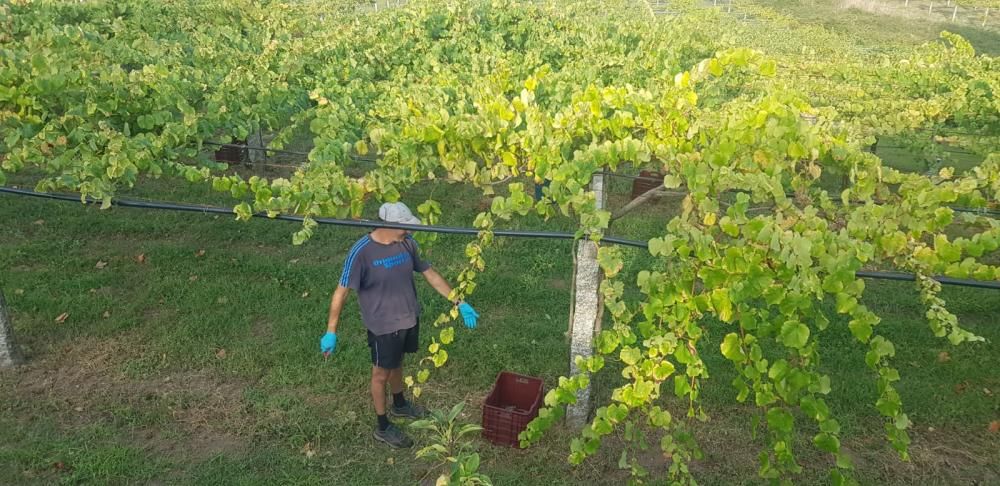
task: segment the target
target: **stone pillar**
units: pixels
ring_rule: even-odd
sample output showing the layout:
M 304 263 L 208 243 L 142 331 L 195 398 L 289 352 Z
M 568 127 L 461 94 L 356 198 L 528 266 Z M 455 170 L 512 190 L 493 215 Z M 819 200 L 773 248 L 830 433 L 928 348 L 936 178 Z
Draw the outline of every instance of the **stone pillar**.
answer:
M 22 359 L 14 338 L 12 324 L 7 311 L 5 298 L 1 289 L 0 291 L 0 368 L 15 366 L 21 363 Z
M 593 341 L 600 328 L 603 306 L 599 291 L 602 273 L 597 258 L 597 245 L 588 239 L 578 242 L 575 265 L 572 309 L 570 319 L 570 335 L 571 339 L 570 358 L 570 371 L 572 375 L 579 371 L 575 363 L 575 356 L 591 357 L 594 351 Z M 589 387 L 578 392 L 576 403 L 568 406 L 566 415 L 568 424 L 573 427 L 582 427 L 588 422 L 591 407 L 590 402 L 591 391 Z M 603 209 L 606 201 L 605 176 L 599 174 L 594 176 L 591 187 L 597 199 L 598 208 Z

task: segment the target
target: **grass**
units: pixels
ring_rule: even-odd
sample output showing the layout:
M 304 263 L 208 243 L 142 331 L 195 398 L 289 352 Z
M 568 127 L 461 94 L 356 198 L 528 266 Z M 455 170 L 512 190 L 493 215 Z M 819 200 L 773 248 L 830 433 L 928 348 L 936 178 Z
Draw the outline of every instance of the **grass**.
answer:
M 1000 30 L 995 22 L 989 23 L 984 27 L 977 22 L 951 22 L 939 16 L 926 15 L 927 3 L 921 1 L 922 9 L 911 0 L 909 8 L 900 0 L 889 0 L 885 2 L 874 2 L 834 0 L 755 0 L 755 3 L 771 8 L 780 13 L 793 17 L 806 24 L 815 24 L 857 40 L 859 44 L 869 46 L 911 46 L 937 40 L 941 31 L 949 31 L 963 36 L 975 47 L 977 52 L 995 56 L 1000 55 Z M 865 9 L 870 4 L 878 8 Z
M 98 483 L 293 484 L 415 484 L 428 474 L 428 464 L 414 459 L 412 451 L 389 451 L 369 439 L 373 422 L 367 391 L 369 357 L 355 299 L 346 307 L 338 352 L 323 362 L 316 348 L 343 257 L 361 230 L 322 227 L 305 246 L 289 245 L 295 224 L 262 220 L 241 223 L 222 217 L 116 208 L 109 210 L 2 195 L 0 215 L 6 230 L 0 238 L 0 282 L 30 364 L 0 375 L 0 484 Z M 856 459 L 859 479 L 868 484 L 927 482 L 996 482 L 999 439 L 986 428 L 998 415 L 999 328 L 992 317 L 1000 310 L 1000 294 L 984 290 L 949 288 L 944 295 L 965 325 L 989 341 L 955 348 L 930 335 L 916 293 L 905 283 L 871 281 L 865 302 L 885 318 L 879 329 L 897 344 L 896 362 L 904 377 L 899 388 L 914 424 L 913 464 L 899 463 L 881 437 L 873 381 L 863 365 L 863 348 L 852 343 L 843 321 L 822 334 L 824 370 L 834 377 L 830 403 L 844 426 L 844 442 Z M 572 245 L 568 241 L 500 239 L 487 255 L 490 264 L 472 301 L 485 319 L 477 331 L 459 330 L 448 365 L 434 374 L 421 402 L 441 409 L 466 401 L 465 420 L 473 423 L 498 371 L 509 370 L 542 377 L 550 388 L 567 368 L 566 322 L 568 318 Z M 728 382 L 732 372 L 718 354 L 718 342 L 727 330 L 712 324 L 703 348 L 713 376 L 703 395 L 712 422 L 693 424 L 707 457 L 693 466 L 705 484 L 757 483 L 755 453 L 763 444 L 746 427 L 754 411 L 734 404 Z M 621 448 L 613 438 L 594 459 L 575 469 L 565 462 L 571 431 L 558 428 L 532 449 L 517 452 L 477 441 L 485 472 L 498 484 L 617 484 L 627 476 L 616 467 Z M 653 233 L 677 201 L 666 198 L 616 223 L 615 234 L 643 239 Z M 444 236 L 428 252 L 428 258 L 448 277 L 457 274 L 466 237 Z M 220 196 L 198 187 L 178 190 L 158 181 L 129 196 L 221 202 Z M 467 222 L 483 202 L 476 193 L 450 193 L 445 225 Z M 809 447 L 806 423 L 799 449 L 806 469 L 799 482 L 822 482 L 830 460 Z M 448 305 L 425 284 L 417 285 L 427 321 Z M 628 249 L 627 274 L 655 263 L 646 254 Z M 606 397 L 618 379 L 609 371 L 598 380 L 596 394 Z M 664 459 L 653 452 L 639 455 L 654 470 L 664 470 Z M 629 183 L 616 182 L 611 204 L 621 204 Z M 432 190 L 423 187 L 407 201 L 417 202 Z M 527 217 L 518 226 L 540 228 L 541 222 Z M 680 404 L 670 402 L 676 417 L 684 414 Z M 564 220 L 551 223 L 556 228 L 569 228 Z

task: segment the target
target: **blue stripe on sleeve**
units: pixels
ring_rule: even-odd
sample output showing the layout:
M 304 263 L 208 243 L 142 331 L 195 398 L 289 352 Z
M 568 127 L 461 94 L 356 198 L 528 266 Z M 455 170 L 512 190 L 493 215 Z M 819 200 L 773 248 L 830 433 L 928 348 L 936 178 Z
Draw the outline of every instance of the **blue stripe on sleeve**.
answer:
M 353 264 L 361 250 L 367 245 L 370 240 L 368 236 L 365 236 L 354 245 L 349 253 L 349 256 L 347 257 L 340 281 L 340 285 L 344 287 L 348 286 Z

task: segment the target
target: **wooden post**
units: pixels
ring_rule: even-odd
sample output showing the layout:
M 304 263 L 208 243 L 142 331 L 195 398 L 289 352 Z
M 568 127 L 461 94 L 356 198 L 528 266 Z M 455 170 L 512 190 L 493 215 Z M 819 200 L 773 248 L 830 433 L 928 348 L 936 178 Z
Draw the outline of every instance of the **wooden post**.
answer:
M 576 355 L 588 358 L 594 354 L 593 341 L 600 329 L 603 303 L 599 292 L 602 274 L 597 258 L 597 244 L 587 239 L 579 242 L 576 255 L 573 288 L 573 299 L 570 320 L 570 371 L 572 375 L 579 372 L 575 362 Z M 589 420 L 591 388 L 578 390 L 576 403 L 568 406 L 566 418 L 569 425 L 576 428 L 583 427 Z M 605 175 L 599 174 L 594 176 L 591 187 L 596 197 L 598 210 L 605 207 L 606 195 Z
M 19 364 L 23 361 L 16 344 L 13 333 L 13 327 L 7 311 L 5 298 L 1 289 L 0 292 L 0 368 L 11 367 Z

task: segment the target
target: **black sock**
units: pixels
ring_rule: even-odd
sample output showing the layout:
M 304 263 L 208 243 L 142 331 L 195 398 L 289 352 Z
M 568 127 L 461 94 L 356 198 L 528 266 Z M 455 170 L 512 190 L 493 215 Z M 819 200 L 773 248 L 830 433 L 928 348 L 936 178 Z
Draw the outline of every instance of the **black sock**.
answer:
M 408 401 L 404 397 L 402 390 L 401 392 L 392 394 L 393 398 L 393 403 L 395 407 L 402 407 L 406 405 Z
M 377 415 L 378 425 L 379 430 L 382 431 L 386 430 L 390 424 L 389 420 L 385 414 L 381 414 L 383 415 Z

